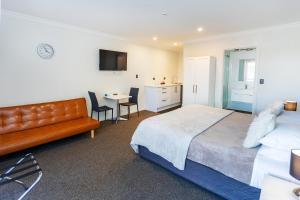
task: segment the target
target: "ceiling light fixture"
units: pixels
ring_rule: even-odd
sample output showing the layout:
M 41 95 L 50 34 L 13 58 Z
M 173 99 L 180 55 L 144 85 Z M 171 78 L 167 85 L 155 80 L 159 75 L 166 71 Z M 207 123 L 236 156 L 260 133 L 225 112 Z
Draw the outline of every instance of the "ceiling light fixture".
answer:
M 157 41 L 159 39 L 156 37 L 151 38 L 154 40 L 152 41 Z
M 198 32 L 202 32 L 203 30 L 203 28 L 202 27 L 198 27 L 197 30 Z
M 178 46 L 178 43 L 176 42 L 173 43 L 174 46 Z

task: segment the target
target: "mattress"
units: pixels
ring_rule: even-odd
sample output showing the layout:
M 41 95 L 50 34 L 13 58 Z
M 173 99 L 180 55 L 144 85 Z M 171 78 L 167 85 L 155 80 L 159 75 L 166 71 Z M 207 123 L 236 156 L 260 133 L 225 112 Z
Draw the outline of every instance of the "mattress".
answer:
M 256 155 L 259 148 L 248 149 L 243 147 L 243 142 L 246 136 L 248 128 L 252 120 L 252 115 L 243 113 L 235 112 L 223 119 L 205 131 L 194 138 L 193 139 L 189 147 L 187 158 L 188 159 L 206 166 L 209 167 L 243 183 L 250 184 L 253 166 Z

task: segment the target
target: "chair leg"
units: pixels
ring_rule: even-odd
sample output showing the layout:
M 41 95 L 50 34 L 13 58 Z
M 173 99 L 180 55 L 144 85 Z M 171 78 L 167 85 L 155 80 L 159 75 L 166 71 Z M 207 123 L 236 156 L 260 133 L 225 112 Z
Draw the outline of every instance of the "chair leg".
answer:
M 98 113 L 98 122 L 99 120 L 99 111 Z
M 128 106 L 128 117 L 127 117 L 129 121 L 130 115 L 130 106 Z
M 93 116 L 93 110 L 91 110 L 91 119 Z
M 94 130 L 91 130 L 91 137 L 93 140 L 94 136 Z
M 137 108 L 138 116 L 139 118 L 139 108 L 137 103 Z
M 113 109 L 111 110 L 112 114 L 111 122 L 113 123 Z
M 105 122 L 106 120 L 106 113 L 107 111 L 105 109 Z

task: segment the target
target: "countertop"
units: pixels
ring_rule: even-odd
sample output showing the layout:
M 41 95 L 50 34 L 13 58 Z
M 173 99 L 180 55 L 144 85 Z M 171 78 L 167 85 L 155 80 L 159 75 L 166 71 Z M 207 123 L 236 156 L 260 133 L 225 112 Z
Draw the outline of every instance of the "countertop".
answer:
M 179 86 L 183 84 L 181 83 L 177 83 L 175 84 L 166 84 L 162 85 L 158 84 L 148 84 L 144 86 L 146 87 L 158 87 L 156 88 L 166 87 Z

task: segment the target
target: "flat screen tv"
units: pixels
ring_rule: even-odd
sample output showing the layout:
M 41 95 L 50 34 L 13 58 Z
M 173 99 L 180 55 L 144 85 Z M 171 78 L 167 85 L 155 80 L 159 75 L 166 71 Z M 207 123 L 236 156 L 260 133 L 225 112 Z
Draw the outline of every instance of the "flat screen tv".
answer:
M 99 52 L 99 60 L 100 58 L 99 64 L 99 68 L 100 70 L 111 71 L 126 71 L 127 69 L 127 53 L 125 52 L 121 52 L 106 50 L 100 49 Z

